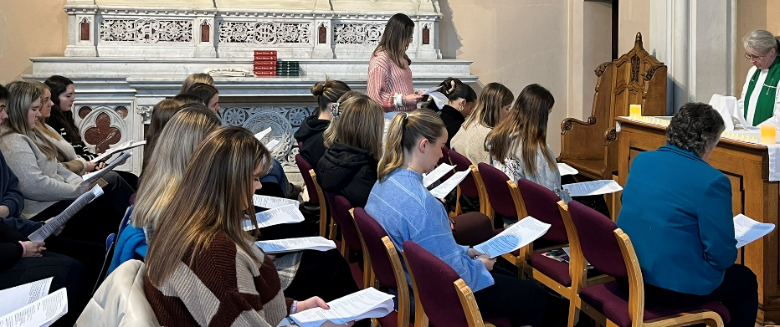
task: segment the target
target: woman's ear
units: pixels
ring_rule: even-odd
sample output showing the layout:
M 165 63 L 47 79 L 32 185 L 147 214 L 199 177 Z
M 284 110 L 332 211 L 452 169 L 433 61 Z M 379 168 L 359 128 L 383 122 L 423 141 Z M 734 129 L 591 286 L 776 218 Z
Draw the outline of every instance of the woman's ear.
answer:
M 426 146 L 429 142 L 428 138 L 422 137 L 420 141 L 418 143 L 418 150 L 422 153 L 426 152 L 425 151 Z

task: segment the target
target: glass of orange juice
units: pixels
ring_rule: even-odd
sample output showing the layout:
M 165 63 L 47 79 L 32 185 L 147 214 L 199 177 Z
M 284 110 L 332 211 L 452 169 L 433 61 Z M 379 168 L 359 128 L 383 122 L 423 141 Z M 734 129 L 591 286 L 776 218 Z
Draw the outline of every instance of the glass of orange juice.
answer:
M 638 118 L 642 116 L 641 109 L 641 105 L 639 104 L 631 104 L 630 107 L 630 117 L 633 118 Z
M 760 133 L 761 137 L 760 142 L 763 144 L 775 144 L 777 140 L 776 138 L 777 130 L 776 132 L 776 127 L 772 125 L 765 124 L 760 126 Z

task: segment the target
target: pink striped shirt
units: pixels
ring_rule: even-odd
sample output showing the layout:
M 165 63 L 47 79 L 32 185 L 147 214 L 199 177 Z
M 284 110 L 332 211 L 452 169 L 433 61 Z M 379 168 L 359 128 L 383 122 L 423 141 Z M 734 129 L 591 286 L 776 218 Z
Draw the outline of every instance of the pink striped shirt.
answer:
M 381 51 L 371 58 L 368 71 L 367 94 L 370 98 L 380 103 L 386 112 L 397 111 L 411 111 L 416 109 L 416 103 L 409 103 L 400 107 L 396 107 L 394 98 L 395 94 L 407 95 L 414 93 L 411 69 L 407 63 L 403 69 L 397 66 L 384 51 Z

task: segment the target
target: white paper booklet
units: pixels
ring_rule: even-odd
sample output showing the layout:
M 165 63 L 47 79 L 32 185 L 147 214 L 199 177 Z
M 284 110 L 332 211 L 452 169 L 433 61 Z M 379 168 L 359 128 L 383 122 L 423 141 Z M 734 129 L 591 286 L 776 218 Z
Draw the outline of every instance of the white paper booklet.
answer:
M 311 237 L 307 237 L 283 239 L 278 240 L 260 241 L 254 243 L 263 250 L 266 254 L 272 254 L 294 252 L 304 250 L 309 250 L 326 251 L 337 248 L 335 242 L 320 236 L 315 236 Z
M 0 316 L 5 316 L 13 311 L 31 303 L 43 297 L 49 293 L 49 291 L 53 277 L 50 277 L 33 282 L 7 289 L 0 290 Z
M 95 185 L 92 189 L 86 192 L 80 196 L 73 202 L 62 212 L 53 218 L 51 221 L 29 235 L 28 239 L 33 242 L 42 242 L 47 238 L 55 231 L 62 226 L 74 215 L 89 203 L 93 201 L 96 198 L 103 194 L 103 190 L 99 185 Z
M 733 218 L 735 231 L 735 235 L 737 242 L 736 247 L 740 248 L 768 234 L 774 230 L 775 225 L 771 223 L 760 223 L 742 214 L 739 214 Z
M 540 221 L 530 216 L 527 216 L 487 241 L 473 247 L 478 251 L 482 253 L 487 254 L 492 258 L 517 250 L 523 247 L 544 235 L 551 225 Z
M 336 324 L 344 324 L 351 321 L 374 318 L 380 318 L 385 316 L 394 310 L 393 295 L 381 292 L 374 288 L 368 288 L 329 302 L 330 309 L 326 310 L 321 308 L 316 308 L 307 310 L 291 315 L 290 318 L 301 327 L 319 327 L 328 320 Z
M 263 142 L 263 140 L 266 136 L 270 134 L 272 130 L 271 127 L 269 127 L 257 133 L 255 136 L 259 141 Z
M 285 198 L 276 197 L 261 195 L 253 195 L 253 205 L 262 208 L 271 209 L 288 205 L 300 205 L 300 203 L 296 200 L 289 199 Z
M 572 197 L 596 195 L 600 195 L 617 192 L 623 190 L 623 189 L 618 183 L 613 180 L 597 180 L 595 181 L 582 182 L 563 185 L 562 187 L 569 192 Z
M 429 173 L 423 175 L 423 184 L 426 188 L 441 178 L 449 172 L 450 172 L 456 167 L 445 163 L 443 163 Z
M 279 145 L 280 141 L 279 139 L 274 139 L 265 144 L 265 145 L 269 152 L 271 152 Z
M 570 175 L 576 175 L 580 172 L 574 168 L 564 163 L 557 163 L 557 166 L 561 176 Z
M 93 159 L 89 162 L 96 163 L 103 161 L 107 159 L 114 154 L 123 151 L 147 144 L 145 140 L 135 142 L 133 141 L 128 141 L 124 143 L 113 148 L 110 148 L 104 152 L 104 153 Z
M 435 198 L 442 199 L 444 198 L 464 180 L 471 172 L 470 170 L 465 170 L 463 171 L 457 172 L 448 179 L 430 191 L 430 192 Z
M 256 214 L 256 218 L 259 228 L 263 228 L 275 225 L 282 224 L 296 223 L 304 221 L 304 217 L 300 211 L 297 204 L 295 205 L 287 205 L 267 210 Z M 244 220 L 244 230 L 247 231 L 255 229 L 255 227 L 249 219 Z
M 48 326 L 67 313 L 68 309 L 67 293 L 66 288 L 62 288 L 37 300 L 0 317 L 0 327 L 31 327 Z
M 86 174 L 82 176 L 83 181 L 81 185 L 82 187 L 86 187 L 96 182 L 100 178 L 106 174 L 111 171 L 117 166 L 132 155 L 128 152 L 124 152 L 117 158 L 108 164 L 104 168 L 91 173 Z

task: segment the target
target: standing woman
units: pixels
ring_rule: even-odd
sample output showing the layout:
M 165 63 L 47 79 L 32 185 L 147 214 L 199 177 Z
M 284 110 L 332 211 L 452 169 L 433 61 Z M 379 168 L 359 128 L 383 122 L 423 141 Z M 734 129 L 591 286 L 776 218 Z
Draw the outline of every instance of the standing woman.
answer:
M 485 86 L 476 102 L 473 113 L 467 118 L 456 135 L 451 138 L 451 149 L 456 151 L 466 157 L 475 165 L 479 163 L 490 163 L 490 155 L 485 148 L 485 139 L 492 129 L 501 121 L 507 118 L 514 98 L 513 92 L 500 83 L 490 83 Z
M 438 92 L 445 96 L 447 100 L 446 104 L 437 102 L 435 99 L 429 105 L 429 109 L 437 110 L 448 132 L 448 139 L 445 145 L 450 149 L 450 143 L 453 138 L 458 132 L 468 116 L 470 115 L 477 97 L 475 91 L 469 86 L 456 79 L 451 77 L 440 83 Z
M 742 91 L 741 98 L 738 102 L 738 114 L 745 118 L 746 123 L 752 126 L 757 126 L 763 124 L 769 124 L 780 128 L 780 92 L 777 92 L 777 88 L 780 84 L 780 58 L 777 53 L 780 49 L 780 36 L 776 37 L 766 30 L 757 30 L 751 32 L 742 39 L 745 50 L 745 56 L 753 65 L 747 75 Z
M 379 179 L 371 191 L 365 210 L 382 225 L 397 248 L 402 248 L 402 244 L 408 240 L 414 241 L 453 268 L 472 290 L 483 317 L 508 317 L 512 326 L 540 326 L 546 305 L 546 296 L 544 291 L 530 282 L 521 280 L 507 270 L 494 266 L 496 260 L 473 249 L 457 244 L 452 234 L 448 214 L 442 203 L 431 194 L 422 183 L 422 174 L 433 171 L 442 155 L 442 148 L 447 138 L 447 132 L 440 118 L 430 110 L 419 110 L 409 113 L 397 114 L 390 123 L 384 155 L 379 164 Z
M 196 150 L 188 164 L 179 187 L 170 196 L 170 205 L 163 209 L 158 228 L 151 241 L 147 261 L 147 273 L 144 283 L 145 292 L 155 314 L 162 325 L 210 326 L 215 325 L 276 326 L 286 315 L 318 307 L 329 308 L 318 296 L 297 302 L 284 296 L 279 277 L 271 259 L 253 243 L 255 238 L 243 229 L 243 221 L 247 215 L 255 225 L 252 196 L 256 190 L 261 188 L 260 177 L 271 168 L 271 154 L 248 130 L 238 127 L 227 127 L 210 134 Z M 337 326 L 329 322 L 322 326 Z
M 378 103 L 364 95 L 350 97 L 339 104 L 337 115 L 323 134 L 326 151 L 315 167 L 318 182 L 324 191 L 342 195 L 355 207 L 365 207 L 369 192 L 377 180 L 377 165 L 381 156 L 382 136 L 384 128 L 384 117 L 382 109 Z
M 422 96 L 415 93 L 413 87 L 412 72 L 410 68 L 411 60 L 405 52 L 412 41 L 414 30 L 414 22 L 405 14 L 399 13 L 392 16 L 387 23 L 381 39 L 373 53 L 369 65 L 367 87 L 367 95 L 381 105 L 385 112 L 400 111 L 410 111 L 416 109 L 417 102 L 421 100 Z
M 74 119 L 72 110 L 75 99 L 75 90 L 73 81 L 63 76 L 55 75 L 49 78 L 44 82 L 50 89 L 52 95 L 51 100 L 54 104 L 51 109 L 51 115 L 45 122 L 59 133 L 63 139 L 69 142 L 75 151 L 77 156 L 89 161 L 98 156 L 89 150 L 83 140 Z M 129 172 L 119 171 L 115 171 L 131 188 L 136 189 L 138 182 L 138 177 Z
M 349 86 L 343 82 L 335 80 L 326 80 L 325 83 L 318 82 L 312 87 L 311 92 L 317 99 L 318 106 L 310 117 L 304 121 L 294 135 L 296 141 L 301 143 L 300 152 L 301 156 L 310 164 L 315 166 L 326 150 L 323 139 L 323 133 L 329 125 L 333 116 L 331 111 L 334 103 L 337 103 L 340 97 L 351 90 Z

